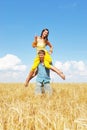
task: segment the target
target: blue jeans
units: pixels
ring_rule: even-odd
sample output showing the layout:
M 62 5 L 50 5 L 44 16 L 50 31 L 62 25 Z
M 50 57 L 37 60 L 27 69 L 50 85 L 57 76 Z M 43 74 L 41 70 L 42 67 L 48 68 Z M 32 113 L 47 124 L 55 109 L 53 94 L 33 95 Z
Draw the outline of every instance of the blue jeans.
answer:
M 36 83 L 35 94 L 40 94 L 45 93 L 52 94 L 52 89 L 50 85 L 50 83 L 45 83 L 45 84 L 38 82 Z

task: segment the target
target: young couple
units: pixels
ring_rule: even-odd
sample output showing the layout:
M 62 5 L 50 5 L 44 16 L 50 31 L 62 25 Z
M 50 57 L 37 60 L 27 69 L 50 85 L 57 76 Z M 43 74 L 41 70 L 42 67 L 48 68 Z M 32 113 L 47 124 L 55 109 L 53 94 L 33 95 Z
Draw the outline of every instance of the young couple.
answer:
M 34 43 L 33 41 L 32 46 L 34 49 L 35 47 L 37 51 L 37 55 L 35 59 L 34 60 L 34 64 L 32 66 L 31 70 L 26 79 L 25 86 L 26 87 L 27 87 L 29 82 L 37 73 L 35 72 L 37 68 L 39 68 L 40 64 L 42 64 L 45 69 L 46 71 L 46 69 L 49 70 L 49 69 L 55 72 L 64 80 L 65 80 L 65 75 L 62 73 L 64 72 L 62 72 L 54 66 L 52 64 L 52 60 L 51 55 L 53 51 L 53 47 L 51 43 L 50 43 L 48 39 L 49 31 L 47 28 L 45 29 L 43 29 L 41 33 L 41 36 L 35 36 Z M 49 46 L 50 48 L 50 50 L 48 51 L 46 50 L 46 46 Z M 37 78 L 38 76 L 39 75 L 40 77 L 39 72 L 40 74 L 41 69 L 38 69 L 38 73 Z M 40 82 L 39 80 L 36 81 Z M 41 74 L 44 75 L 44 73 Z

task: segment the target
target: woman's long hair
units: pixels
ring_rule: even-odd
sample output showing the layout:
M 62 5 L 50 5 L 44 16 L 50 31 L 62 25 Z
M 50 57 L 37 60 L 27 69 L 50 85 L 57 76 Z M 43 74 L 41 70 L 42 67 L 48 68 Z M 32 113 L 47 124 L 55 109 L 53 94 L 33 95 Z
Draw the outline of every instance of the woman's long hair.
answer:
M 41 37 L 42 37 L 43 32 L 46 30 L 48 31 L 48 34 L 44 39 L 48 41 L 49 30 L 46 28 L 42 30 L 40 38 Z

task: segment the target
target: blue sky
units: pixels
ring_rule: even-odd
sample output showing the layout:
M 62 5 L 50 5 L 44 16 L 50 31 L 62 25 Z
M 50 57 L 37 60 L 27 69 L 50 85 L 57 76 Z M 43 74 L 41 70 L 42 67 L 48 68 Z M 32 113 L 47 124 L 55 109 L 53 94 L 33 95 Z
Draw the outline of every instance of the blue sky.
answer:
M 24 82 L 27 75 L 33 62 L 33 60 L 36 54 L 36 50 L 32 48 L 32 46 L 31 45 L 35 35 L 40 35 L 42 30 L 42 29 L 47 28 L 49 29 L 49 41 L 53 44 L 54 48 L 52 56 L 54 65 L 59 68 L 64 72 L 66 76 L 66 80 L 64 81 L 54 73 L 52 71 L 51 74 L 52 81 L 63 82 L 86 82 L 87 80 L 87 0 L 53 0 L 55 1 L 46 0 L 42 1 L 38 0 L 37 1 L 31 0 L 33 1 L 25 0 L 2 0 L 4 1 L 0 1 L 0 82 Z

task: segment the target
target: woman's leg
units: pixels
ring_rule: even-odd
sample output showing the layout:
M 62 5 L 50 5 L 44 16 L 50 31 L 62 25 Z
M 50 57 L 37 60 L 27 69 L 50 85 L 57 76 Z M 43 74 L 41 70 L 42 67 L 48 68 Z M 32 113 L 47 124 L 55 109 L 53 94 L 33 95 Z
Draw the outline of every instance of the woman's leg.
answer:
M 65 80 L 65 76 L 62 71 L 61 71 L 55 67 L 51 65 L 50 69 L 55 72 L 64 80 Z
M 27 87 L 29 83 L 29 82 L 36 74 L 36 72 L 35 72 L 40 62 L 40 60 L 38 56 L 36 56 L 36 59 L 35 57 L 34 62 L 31 68 L 31 70 L 26 79 L 25 83 L 25 87 Z
M 44 62 L 44 64 L 46 68 L 50 69 L 55 72 L 64 80 L 65 80 L 65 75 L 62 73 L 64 72 L 62 72 L 58 69 L 52 65 L 52 59 L 48 52 L 46 52 Z
M 31 68 L 31 70 L 35 70 L 38 66 L 40 62 L 40 57 L 39 59 L 38 54 L 34 60 L 34 62 Z
M 34 76 L 33 77 L 34 72 L 35 71 L 31 70 L 27 77 L 24 85 L 26 86 L 24 87 L 27 87 L 29 83 L 29 82 Z

